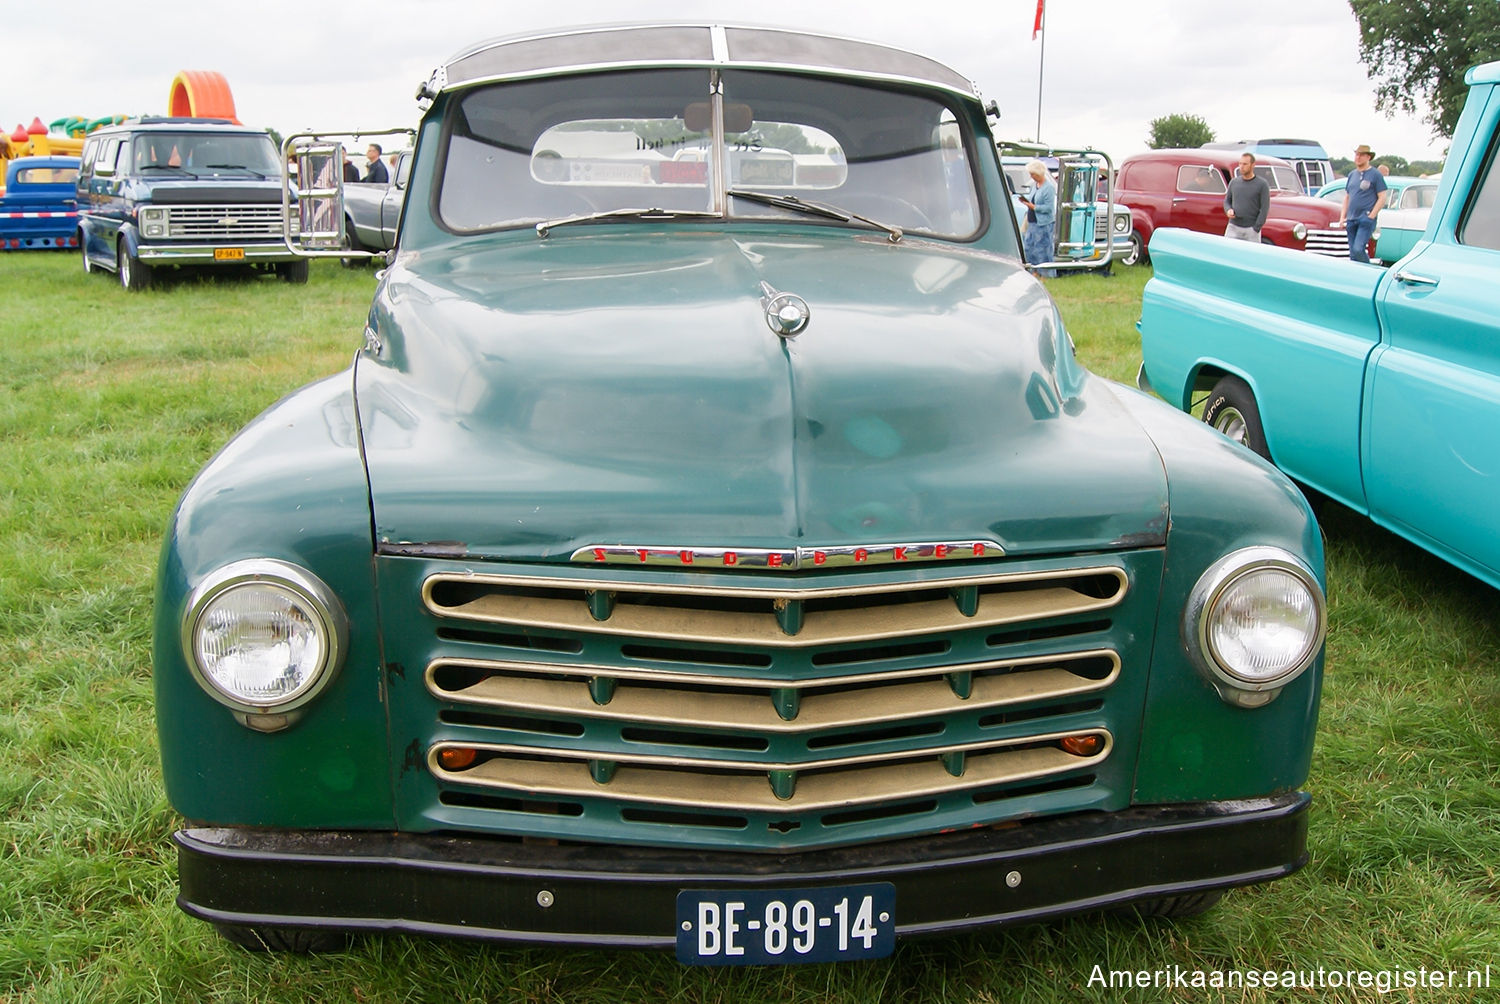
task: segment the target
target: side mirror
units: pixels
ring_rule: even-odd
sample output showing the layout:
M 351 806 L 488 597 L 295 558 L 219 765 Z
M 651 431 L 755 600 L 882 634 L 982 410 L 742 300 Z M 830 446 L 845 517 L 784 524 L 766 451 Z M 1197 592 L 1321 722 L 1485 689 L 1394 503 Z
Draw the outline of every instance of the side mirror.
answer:
M 282 146 L 283 213 L 283 239 L 288 249 L 299 256 L 357 258 L 385 257 L 387 253 L 349 249 L 344 232 L 346 218 L 343 174 L 344 160 L 343 138 L 398 135 L 404 137 L 409 148 L 416 137 L 413 128 L 368 131 L 351 130 L 295 133 L 287 137 Z
M 296 247 L 306 251 L 338 250 L 342 244 L 344 220 L 342 171 L 343 157 L 343 144 L 311 141 L 292 147 L 298 169 L 295 184 L 297 226 L 287 238 L 295 237 Z

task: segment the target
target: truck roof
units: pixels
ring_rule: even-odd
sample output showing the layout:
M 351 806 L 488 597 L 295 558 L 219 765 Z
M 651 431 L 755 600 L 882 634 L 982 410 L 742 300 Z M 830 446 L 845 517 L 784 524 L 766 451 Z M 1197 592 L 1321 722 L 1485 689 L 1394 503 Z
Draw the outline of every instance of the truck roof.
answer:
M 1275 156 L 1299 159 L 1329 159 L 1325 149 L 1316 140 L 1291 138 L 1265 138 L 1232 142 L 1218 142 L 1202 144 L 1204 148 L 1221 149 L 1249 149 L 1258 154 L 1263 153 Z
M 1500 61 L 1494 61 L 1470 67 L 1465 75 L 1465 81 L 1466 85 L 1500 83 Z
M 457 53 L 437 68 L 417 96 L 429 100 L 446 90 L 482 82 L 627 68 L 702 67 L 771 69 L 859 76 L 876 79 L 917 83 L 976 99 L 978 92 L 971 80 L 935 60 L 881 44 L 787 29 L 716 24 L 642 23 L 596 26 L 504 37 L 483 42 Z
M 1232 149 L 1203 147 L 1193 148 L 1169 148 L 1146 151 L 1129 156 L 1121 164 L 1122 168 L 1126 162 L 1161 160 L 1176 163 L 1188 163 L 1207 164 L 1232 171 L 1238 164 L 1240 157 L 1246 149 L 1236 144 Z M 1257 151 L 1249 151 L 1255 154 L 1256 162 L 1276 166 L 1293 167 L 1290 163 L 1280 157 L 1264 154 Z
M 184 129 L 251 134 L 264 134 L 264 130 L 240 124 L 221 118 L 209 118 L 146 116 L 99 128 L 89 135 L 98 136 L 118 132 L 180 131 Z

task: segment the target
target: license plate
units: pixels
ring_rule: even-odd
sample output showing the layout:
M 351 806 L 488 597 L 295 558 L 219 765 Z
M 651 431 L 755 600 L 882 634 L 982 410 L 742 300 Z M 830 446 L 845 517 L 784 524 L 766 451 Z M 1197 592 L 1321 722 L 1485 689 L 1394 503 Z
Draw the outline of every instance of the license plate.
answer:
M 680 962 L 699 965 L 779 964 L 876 959 L 892 954 L 895 942 L 895 888 L 890 882 L 848 886 L 782 890 L 686 890 L 679 893 L 676 903 L 677 927 L 676 954 Z
M 216 248 L 214 251 L 214 259 L 218 261 L 236 261 L 243 260 L 245 256 L 243 248 Z

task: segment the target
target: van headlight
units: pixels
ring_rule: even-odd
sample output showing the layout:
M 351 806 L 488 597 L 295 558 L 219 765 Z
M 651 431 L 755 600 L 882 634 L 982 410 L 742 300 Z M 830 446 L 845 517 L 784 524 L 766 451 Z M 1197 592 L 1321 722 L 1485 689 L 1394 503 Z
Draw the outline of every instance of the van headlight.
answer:
M 289 714 L 315 698 L 330 683 L 339 668 L 347 642 L 347 621 L 335 595 L 323 582 L 309 572 L 290 563 L 269 559 L 251 559 L 228 564 L 209 575 L 190 595 L 183 624 L 183 642 L 189 667 L 210 697 L 236 712 L 242 723 L 270 731 L 290 724 Z
M 139 216 L 139 223 L 142 234 L 147 237 L 163 238 L 169 235 L 169 209 L 162 207 L 148 207 L 141 209 Z
M 1284 687 L 1312 665 L 1322 647 L 1326 628 L 1326 605 L 1323 591 L 1310 571 L 1290 553 L 1273 547 L 1249 547 L 1224 556 L 1201 576 L 1190 595 L 1184 617 L 1184 641 L 1193 660 L 1226 701 L 1250 708 L 1267 704 Z

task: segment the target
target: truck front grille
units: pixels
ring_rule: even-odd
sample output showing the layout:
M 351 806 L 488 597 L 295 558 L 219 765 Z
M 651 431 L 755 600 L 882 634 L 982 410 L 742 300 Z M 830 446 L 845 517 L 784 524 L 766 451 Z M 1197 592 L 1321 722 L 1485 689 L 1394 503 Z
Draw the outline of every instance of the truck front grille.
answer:
M 1128 649 L 1139 640 L 1137 608 L 1154 620 L 1151 590 L 1131 590 L 1136 575 L 1159 575 L 1159 552 L 1148 551 L 1144 571 L 1110 560 L 1080 567 L 1058 560 L 1028 571 L 957 574 L 951 569 L 743 576 L 708 573 L 424 570 L 420 559 L 386 558 L 382 589 L 419 591 L 428 634 L 403 628 L 387 635 L 394 737 L 406 750 L 400 786 L 416 816 L 403 826 L 538 837 L 770 849 L 823 845 L 997 822 L 1037 812 L 1117 807 L 1127 801 L 1145 674 L 1129 672 Z M 420 658 L 419 674 L 400 668 Z
M 1349 258 L 1349 246 L 1347 234 L 1343 229 L 1329 229 L 1325 230 L 1308 230 L 1305 250 L 1311 253 L 1340 258 Z
M 221 242 L 279 240 L 283 236 L 282 207 L 278 204 L 229 204 L 213 205 L 170 206 L 168 220 L 168 236 L 173 239 Z

